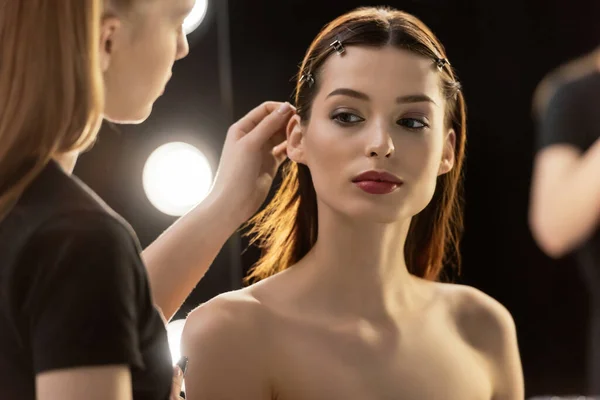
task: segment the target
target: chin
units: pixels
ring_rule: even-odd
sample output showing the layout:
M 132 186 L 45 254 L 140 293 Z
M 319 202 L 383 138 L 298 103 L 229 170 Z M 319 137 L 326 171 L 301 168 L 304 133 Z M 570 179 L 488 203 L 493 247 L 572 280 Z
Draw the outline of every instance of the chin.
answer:
M 103 116 L 107 121 L 118 124 L 140 124 L 148 119 L 152 111 L 152 105 L 145 107 L 145 109 L 137 110 L 137 112 L 117 113 L 107 113 Z

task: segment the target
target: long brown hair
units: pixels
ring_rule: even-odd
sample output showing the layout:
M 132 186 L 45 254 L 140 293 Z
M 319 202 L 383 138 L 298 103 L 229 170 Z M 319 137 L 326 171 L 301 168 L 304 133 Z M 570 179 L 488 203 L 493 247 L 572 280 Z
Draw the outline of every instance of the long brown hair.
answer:
M 410 272 L 417 276 L 432 280 L 439 279 L 444 264 L 454 265 L 458 269 L 460 265 L 459 243 L 462 232 L 462 167 L 465 156 L 466 128 L 466 109 L 464 99 L 452 67 L 447 63 L 441 65 L 441 80 L 442 90 L 447 102 L 446 125 L 454 129 L 456 136 L 454 169 L 439 177 L 433 198 L 426 208 L 412 219 L 405 247 L 406 262 Z M 297 77 L 295 101 L 299 115 L 304 123 L 309 119 L 313 100 L 319 89 L 319 74 L 324 62 L 336 50 L 330 46 L 337 39 L 345 46 L 393 47 L 404 49 L 431 59 L 433 64 L 446 57 L 444 48 L 432 32 L 417 18 L 407 13 L 389 8 L 359 8 L 336 19 L 327 25 L 313 41 L 306 54 Z M 249 222 L 253 225 L 248 233 L 263 251 L 262 256 L 245 280 L 250 281 L 266 278 L 293 265 L 306 255 L 316 242 L 318 229 L 316 195 L 308 167 L 288 161 L 283 168 L 283 181 L 273 200 Z M 309 85 L 309 72 L 315 82 Z
M 98 53 L 101 14 L 102 16 L 104 0 L 0 0 L 0 220 L 4 217 L 34 178 L 54 156 L 64 153 L 86 150 L 94 142 L 102 119 L 103 109 L 103 85 Z

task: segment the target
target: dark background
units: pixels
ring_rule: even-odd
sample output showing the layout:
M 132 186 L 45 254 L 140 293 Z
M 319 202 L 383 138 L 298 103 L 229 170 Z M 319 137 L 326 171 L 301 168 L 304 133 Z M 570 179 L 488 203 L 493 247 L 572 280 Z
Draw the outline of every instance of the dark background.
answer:
M 468 107 L 468 149 L 466 169 L 466 229 L 462 249 L 464 262 L 459 282 L 475 286 L 503 303 L 513 314 L 517 327 L 528 395 L 584 393 L 584 365 L 587 295 L 572 258 L 553 261 L 544 256 L 534 243 L 527 225 L 527 210 L 535 133 L 530 111 L 531 97 L 536 84 L 546 72 L 565 61 L 591 50 L 600 43 L 600 1 L 488 0 L 430 0 L 390 1 L 385 4 L 413 13 L 424 21 L 442 41 L 463 85 Z M 189 36 L 191 51 L 189 56 L 176 64 L 173 79 L 149 120 L 140 126 L 104 127 L 96 147 L 81 158 L 75 172 L 132 224 L 145 247 L 175 220 L 152 208 L 141 187 L 142 168 L 151 151 L 163 143 L 182 140 L 201 148 L 216 169 L 227 126 L 264 100 L 290 100 L 294 86 L 293 78 L 309 44 L 324 24 L 357 6 L 383 4 L 371 1 L 295 0 L 216 0 L 210 2 L 207 16 L 201 27 Z M 256 260 L 257 252 L 252 248 L 239 258 L 240 237 L 233 237 L 175 318 L 183 318 L 192 308 L 218 294 L 241 286 L 240 276 Z

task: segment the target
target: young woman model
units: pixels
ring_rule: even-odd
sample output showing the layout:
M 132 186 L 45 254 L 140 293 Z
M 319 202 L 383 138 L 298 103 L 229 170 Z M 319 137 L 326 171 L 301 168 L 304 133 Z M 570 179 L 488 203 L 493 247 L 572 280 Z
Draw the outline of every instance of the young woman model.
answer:
M 246 288 L 222 295 L 197 308 L 189 317 L 183 334 L 183 353 L 190 359 L 186 383 L 188 399 L 306 400 L 327 399 L 472 399 L 521 400 L 525 394 L 514 323 L 504 306 L 474 288 L 438 282 L 444 264 L 458 263 L 458 244 L 461 225 L 460 186 L 466 136 L 464 99 L 454 73 L 436 36 L 416 17 L 393 9 L 361 8 L 335 19 L 316 37 L 307 52 L 298 75 L 296 98 L 297 113 L 287 126 L 287 153 L 291 162 L 285 166 L 283 183 L 273 201 L 253 219 L 253 235 L 265 252 L 249 277 L 262 280 Z

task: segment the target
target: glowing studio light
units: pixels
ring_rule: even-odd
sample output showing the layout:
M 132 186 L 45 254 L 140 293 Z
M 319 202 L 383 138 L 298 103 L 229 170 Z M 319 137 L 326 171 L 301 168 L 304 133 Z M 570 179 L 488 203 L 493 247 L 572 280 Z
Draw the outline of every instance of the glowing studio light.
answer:
M 184 33 L 187 35 L 189 34 L 198 28 L 204 19 L 206 15 L 208 7 L 208 0 L 196 0 L 191 12 L 184 21 L 183 26 Z
M 212 184 L 213 174 L 210 164 L 204 154 L 195 147 L 183 142 L 172 142 L 164 145 L 155 150 L 148 159 L 143 170 L 143 187 L 150 202 L 160 211 L 171 216 L 180 216 L 186 213 L 205 198 L 209 192 Z
M 181 319 L 172 322 L 167 325 L 167 331 L 168 341 L 172 359 L 172 364 L 175 365 L 179 360 L 181 356 L 181 339 L 185 323 L 185 319 Z

